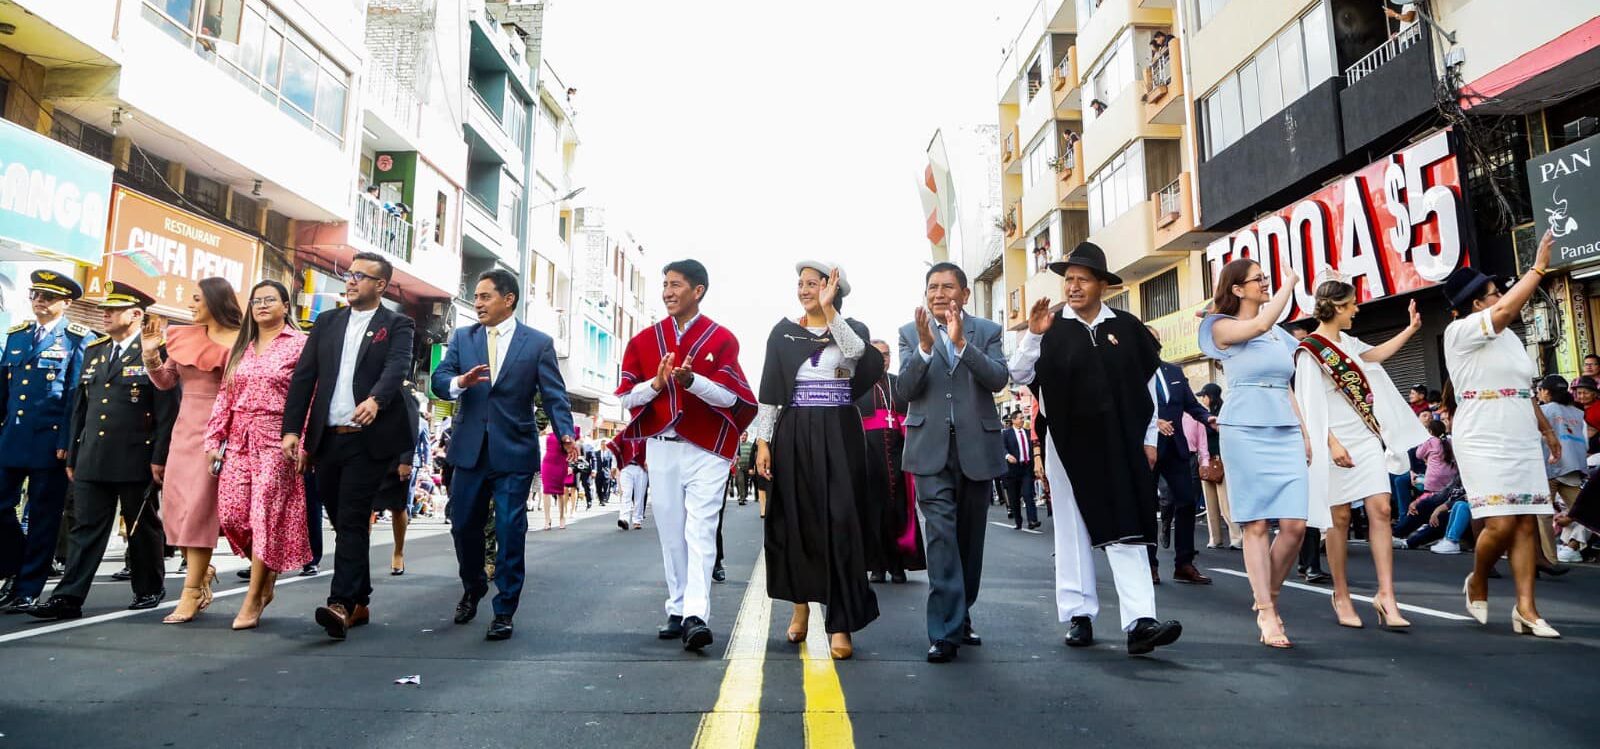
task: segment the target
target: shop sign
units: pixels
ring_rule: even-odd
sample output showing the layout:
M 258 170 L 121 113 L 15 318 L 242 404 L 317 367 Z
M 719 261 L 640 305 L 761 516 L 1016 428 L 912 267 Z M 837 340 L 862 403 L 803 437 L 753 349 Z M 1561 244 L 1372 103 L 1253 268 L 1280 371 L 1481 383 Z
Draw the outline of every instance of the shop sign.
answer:
M 1458 158 L 1450 148 L 1448 127 L 1376 162 L 1241 230 L 1211 243 L 1205 250 L 1209 271 L 1214 279 L 1224 264 L 1238 257 L 1254 258 L 1265 267 L 1275 292 L 1289 267 L 1303 279 L 1283 319 L 1296 319 L 1310 315 L 1314 290 L 1325 267 L 1337 269 L 1353 280 L 1360 303 L 1424 289 L 1442 282 L 1451 271 L 1469 263 L 1460 219 L 1466 213 Z
M 1201 319 L 1198 315 L 1210 302 L 1207 300 L 1166 315 L 1148 321 L 1147 325 L 1155 330 L 1162 344 L 1161 356 L 1163 360 L 1171 362 L 1183 362 L 1200 357 L 1202 353 L 1198 346 L 1198 330 Z
M 1553 267 L 1569 266 L 1600 258 L 1600 167 L 1594 163 L 1600 156 L 1600 134 L 1529 160 L 1526 165 L 1536 226 L 1536 237 L 1549 230 L 1554 238 L 1551 261 Z
M 99 264 L 106 241 L 108 198 L 111 188 L 112 166 L 9 121 L 0 119 L 0 259 L 14 260 L 58 259 L 90 265 Z
M 92 298 L 104 295 L 104 283 L 112 280 L 131 284 L 156 298 L 155 312 L 180 319 L 190 319 L 188 308 L 200 279 L 216 276 L 229 281 L 242 300 L 259 275 L 259 243 L 251 236 L 118 185 L 113 191 L 110 231 L 103 266 L 87 273 L 84 296 Z

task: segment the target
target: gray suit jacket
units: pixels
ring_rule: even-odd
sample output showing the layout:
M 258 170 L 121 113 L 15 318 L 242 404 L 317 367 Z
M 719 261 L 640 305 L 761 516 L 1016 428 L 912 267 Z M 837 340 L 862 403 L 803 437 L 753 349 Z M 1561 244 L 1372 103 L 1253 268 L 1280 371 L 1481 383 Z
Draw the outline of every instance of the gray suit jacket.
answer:
M 895 391 L 908 406 L 903 457 L 904 470 L 916 475 L 933 475 L 945 470 L 949 445 L 949 425 L 953 410 L 962 474 L 971 481 L 998 479 L 1006 473 L 1005 452 L 1000 423 L 993 396 L 1008 385 L 1009 375 L 1003 351 L 1002 328 L 992 321 L 963 313 L 963 328 L 967 346 L 953 367 L 942 345 L 934 345 L 931 360 L 924 362 L 914 321 L 900 328 L 899 357 L 901 365 Z

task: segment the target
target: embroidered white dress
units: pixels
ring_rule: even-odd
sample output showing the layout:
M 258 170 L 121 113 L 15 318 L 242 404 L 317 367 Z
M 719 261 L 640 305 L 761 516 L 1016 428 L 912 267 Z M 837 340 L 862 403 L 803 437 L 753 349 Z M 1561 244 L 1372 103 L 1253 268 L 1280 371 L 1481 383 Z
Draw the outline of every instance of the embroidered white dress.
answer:
M 1520 339 L 1510 330 L 1495 332 L 1487 309 L 1451 323 L 1443 335 L 1446 365 L 1455 387 L 1457 404 L 1453 425 L 1452 445 L 1473 518 L 1526 514 L 1553 515 L 1542 448 L 1529 385 L 1537 372 Z

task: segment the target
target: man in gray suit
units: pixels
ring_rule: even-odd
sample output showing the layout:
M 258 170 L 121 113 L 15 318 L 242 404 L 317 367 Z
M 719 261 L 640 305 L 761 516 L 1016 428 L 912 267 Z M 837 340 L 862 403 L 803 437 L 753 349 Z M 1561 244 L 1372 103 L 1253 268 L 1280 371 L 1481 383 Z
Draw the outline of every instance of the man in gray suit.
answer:
M 970 295 L 966 274 L 954 263 L 938 263 L 927 271 L 925 305 L 916 310 L 915 321 L 900 328 L 899 355 L 901 366 L 895 393 L 908 404 L 903 470 L 912 473 L 924 522 L 930 588 L 927 617 L 929 641 L 928 662 L 943 663 L 955 658 L 959 645 L 982 645 L 968 612 L 978 596 L 991 481 L 1006 474 L 1005 450 L 993 395 L 1006 387 L 1009 375 L 1003 352 L 1001 327 L 992 321 L 964 314 L 963 308 Z

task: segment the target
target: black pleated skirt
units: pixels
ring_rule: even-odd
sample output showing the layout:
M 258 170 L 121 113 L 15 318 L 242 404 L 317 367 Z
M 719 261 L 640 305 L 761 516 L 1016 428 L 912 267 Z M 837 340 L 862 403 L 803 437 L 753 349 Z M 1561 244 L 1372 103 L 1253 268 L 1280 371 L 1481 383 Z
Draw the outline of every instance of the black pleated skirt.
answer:
M 825 607 L 827 633 L 856 632 L 879 616 L 878 604 L 866 578 L 866 562 L 858 500 L 865 490 L 866 452 L 859 414 L 853 406 L 837 407 L 799 407 L 783 409 L 770 446 L 772 477 L 765 521 L 765 547 L 769 595 L 795 603 L 822 603 Z

